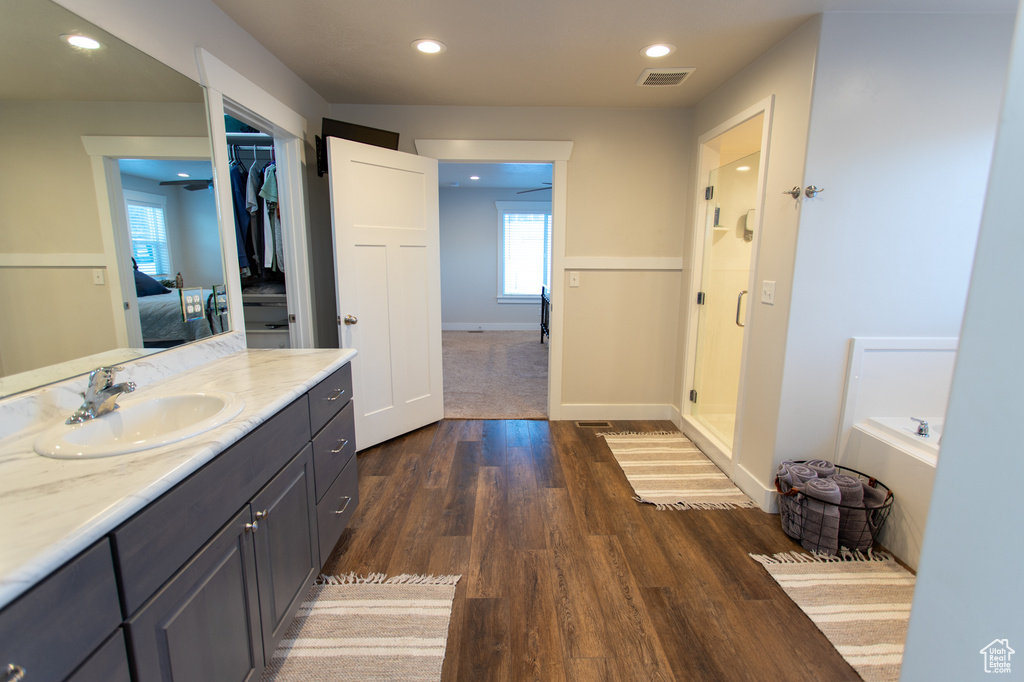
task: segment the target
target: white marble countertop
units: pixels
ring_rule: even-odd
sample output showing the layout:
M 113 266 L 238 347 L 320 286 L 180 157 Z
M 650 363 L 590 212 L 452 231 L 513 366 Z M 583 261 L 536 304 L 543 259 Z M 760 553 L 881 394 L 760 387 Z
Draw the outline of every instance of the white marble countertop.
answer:
M 118 401 L 124 405 L 169 393 L 197 391 L 223 391 L 240 395 L 246 403 L 240 414 L 226 424 L 184 441 L 141 452 L 99 459 L 61 460 L 38 456 L 31 447 L 36 436 L 53 423 L 45 419 L 0 441 L 0 609 L 88 547 L 353 358 L 357 352 L 345 349 L 248 350 L 240 351 L 167 378 L 143 386 Z

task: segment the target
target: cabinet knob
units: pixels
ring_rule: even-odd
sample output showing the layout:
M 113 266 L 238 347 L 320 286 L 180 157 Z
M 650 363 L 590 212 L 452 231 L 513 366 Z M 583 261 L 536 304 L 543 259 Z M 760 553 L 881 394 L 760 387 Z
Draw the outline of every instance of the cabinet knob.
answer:
M 20 666 L 13 664 L 8 664 L 6 671 L 4 671 L 4 675 L 3 682 L 19 682 L 25 678 L 26 670 Z
M 259 527 L 259 521 L 253 521 L 255 522 L 245 524 L 245 528 L 246 532 L 256 532 Z
M 331 450 L 331 454 L 337 454 L 341 452 L 345 448 L 348 443 L 347 439 L 341 439 L 337 444 L 336 448 Z
M 255 517 L 257 521 L 265 519 L 270 515 L 268 510 L 256 511 Z

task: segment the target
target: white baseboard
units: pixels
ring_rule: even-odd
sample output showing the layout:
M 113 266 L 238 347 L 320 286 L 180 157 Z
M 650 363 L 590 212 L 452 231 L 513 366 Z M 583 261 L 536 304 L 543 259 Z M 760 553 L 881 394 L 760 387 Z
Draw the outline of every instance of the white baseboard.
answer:
M 557 411 L 557 419 L 570 421 L 575 420 L 669 420 L 672 416 L 672 406 L 663 404 L 562 404 Z
M 442 323 L 442 331 L 536 331 L 539 337 L 540 331 L 540 327 L 539 322 L 527 323 L 509 323 L 500 322 L 496 323 Z
M 736 465 L 732 477 L 734 483 L 765 512 L 774 514 L 779 512 L 778 501 L 778 494 L 774 487 L 767 488 L 742 465 Z

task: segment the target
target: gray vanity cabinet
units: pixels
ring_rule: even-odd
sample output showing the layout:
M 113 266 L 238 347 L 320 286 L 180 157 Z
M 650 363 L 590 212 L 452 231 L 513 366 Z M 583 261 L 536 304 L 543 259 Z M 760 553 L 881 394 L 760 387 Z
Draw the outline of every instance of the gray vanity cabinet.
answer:
M 102 539 L 0 612 L 0 675 L 6 672 L 9 665 L 24 671 L 25 680 L 63 681 L 98 649 L 106 649 L 105 641 L 115 632 L 117 639 L 106 651 L 106 657 L 118 659 L 122 668 L 127 667 L 127 657 L 119 628 L 121 620 L 114 569 L 109 541 Z
M 248 681 L 260 679 L 264 663 L 257 590 L 256 560 L 250 528 L 252 521 L 251 510 L 247 505 L 137 613 L 128 620 L 127 628 L 134 664 L 136 682 L 187 680 L 194 682 Z
M 313 464 L 311 446 L 307 445 L 303 452 L 270 483 L 250 504 L 257 527 L 252 533 L 256 555 L 259 599 L 264 650 L 268 661 L 301 604 L 320 568 L 314 496 Z

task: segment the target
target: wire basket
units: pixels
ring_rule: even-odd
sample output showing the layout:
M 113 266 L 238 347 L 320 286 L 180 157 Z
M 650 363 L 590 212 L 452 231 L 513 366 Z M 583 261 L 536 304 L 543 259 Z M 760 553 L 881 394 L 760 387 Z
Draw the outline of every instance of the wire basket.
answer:
M 783 492 L 781 480 L 776 476 L 775 485 L 780 497 L 780 511 L 783 530 L 790 537 L 799 541 L 807 551 L 834 555 L 840 546 L 852 550 L 866 551 L 872 548 L 892 509 L 894 496 L 891 490 L 875 478 L 853 469 L 835 464 L 836 472 L 855 477 L 871 488 L 880 489 L 885 493 L 883 502 L 874 504 L 866 503 L 859 506 L 845 505 L 822 499 L 796 487 Z M 794 461 L 795 465 L 806 461 Z

